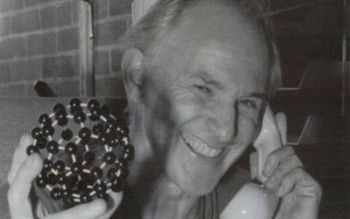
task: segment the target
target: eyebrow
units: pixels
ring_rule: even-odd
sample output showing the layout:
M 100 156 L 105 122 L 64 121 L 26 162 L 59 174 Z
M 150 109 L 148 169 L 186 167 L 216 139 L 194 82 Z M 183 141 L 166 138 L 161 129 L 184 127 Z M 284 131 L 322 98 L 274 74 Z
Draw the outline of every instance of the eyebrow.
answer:
M 214 79 L 213 78 L 209 73 L 201 71 L 201 72 L 198 73 L 193 76 L 194 77 L 201 79 L 204 83 L 208 84 L 222 90 L 224 89 L 223 84 L 218 81 Z
M 200 71 L 200 72 L 193 75 L 194 78 L 198 78 L 202 80 L 205 83 L 215 87 L 221 90 L 224 90 L 224 86 L 218 81 L 214 79 L 213 79 L 212 75 L 205 71 Z M 261 93 L 253 92 L 246 96 L 247 97 L 253 97 L 261 99 L 266 102 L 268 99 L 267 95 L 265 93 Z
M 267 101 L 267 99 L 268 99 L 266 94 L 264 93 L 260 93 L 252 92 L 254 93 L 250 93 L 247 97 L 255 97 L 261 99 L 265 101 Z

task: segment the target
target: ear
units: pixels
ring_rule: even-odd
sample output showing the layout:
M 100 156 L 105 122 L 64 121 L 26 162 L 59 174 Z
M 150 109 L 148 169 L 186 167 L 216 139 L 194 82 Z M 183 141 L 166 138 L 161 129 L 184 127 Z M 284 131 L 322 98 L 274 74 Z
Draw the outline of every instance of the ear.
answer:
M 259 135 L 253 145 L 256 149 L 258 154 L 258 179 L 262 182 L 266 181 L 266 177 L 262 174 L 262 170 L 267 157 L 271 152 L 282 146 L 282 141 L 278 125 L 276 121 L 276 119 L 270 107 L 267 104 L 265 111 L 263 119 L 261 131 Z
M 144 68 L 143 70 L 144 54 L 139 50 L 134 48 L 132 49 L 127 50 L 123 58 L 122 65 L 121 67 L 123 80 L 126 91 L 127 96 L 129 101 L 132 101 L 137 102 L 140 100 L 140 96 L 142 85 L 143 74 Z

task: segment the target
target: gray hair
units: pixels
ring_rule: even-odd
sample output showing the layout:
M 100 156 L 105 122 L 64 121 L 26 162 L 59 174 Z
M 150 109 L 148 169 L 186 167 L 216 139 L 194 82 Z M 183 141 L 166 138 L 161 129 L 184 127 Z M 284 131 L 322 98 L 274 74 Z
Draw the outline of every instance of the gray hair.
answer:
M 170 29 L 175 27 L 178 20 L 181 16 L 181 12 L 190 5 L 203 0 L 158 0 L 151 8 L 145 16 L 120 39 L 121 44 L 124 51 L 130 48 L 135 48 L 144 53 L 163 37 Z M 270 8 L 269 0 L 225 0 L 228 1 L 232 1 L 244 13 L 253 19 L 256 23 L 258 27 L 262 29 L 262 33 L 266 35 L 266 41 L 269 48 L 269 53 L 271 65 L 271 73 L 269 83 L 267 86 L 269 94 L 272 94 L 281 83 L 281 72 L 278 51 L 274 41 L 272 24 L 269 19 L 270 18 L 264 16 L 264 13 L 268 11 Z

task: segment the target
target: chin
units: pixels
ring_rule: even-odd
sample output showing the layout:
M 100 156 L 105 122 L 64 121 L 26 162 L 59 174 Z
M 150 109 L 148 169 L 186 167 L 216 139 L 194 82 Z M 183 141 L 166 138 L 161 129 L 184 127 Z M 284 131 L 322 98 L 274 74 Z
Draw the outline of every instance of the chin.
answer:
M 187 141 L 180 137 L 175 140 L 167 152 L 165 164 L 165 170 L 168 177 L 183 191 L 189 194 L 199 196 L 206 195 L 212 192 L 229 167 L 235 163 L 238 158 L 245 150 L 244 144 L 237 144 L 237 146 L 225 149 L 219 153 L 209 156 L 212 152 L 208 151 L 204 156 L 204 152 L 198 152 L 198 149 L 188 144 Z M 193 145 L 198 144 L 199 143 L 194 143 Z
M 183 191 L 188 194 L 191 194 L 196 196 L 200 196 L 208 194 L 215 188 L 225 171 L 224 171 L 220 161 L 216 162 L 215 160 L 199 159 L 192 154 L 187 151 L 183 149 L 182 145 L 177 145 L 170 153 L 167 159 L 165 169 L 167 176 Z

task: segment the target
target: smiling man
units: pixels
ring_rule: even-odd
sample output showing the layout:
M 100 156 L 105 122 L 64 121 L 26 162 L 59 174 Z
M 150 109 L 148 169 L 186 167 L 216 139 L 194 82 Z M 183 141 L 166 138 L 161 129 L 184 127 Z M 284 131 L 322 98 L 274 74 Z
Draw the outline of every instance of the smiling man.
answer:
M 243 172 L 235 167 L 235 163 L 248 147 L 254 143 L 263 128 L 276 128 L 282 131 L 281 138 L 285 139 L 284 116 L 279 116 L 273 123 L 277 127 L 262 127 L 263 116 L 269 113 L 273 120 L 266 98 L 271 95 L 279 80 L 279 61 L 271 38 L 266 32 L 266 23 L 260 15 L 261 9 L 259 1 L 209 0 L 164 0 L 157 3 L 145 17 L 126 35 L 123 42 L 126 52 L 122 65 L 123 76 L 126 90 L 130 115 L 130 136 L 137 151 L 130 178 L 130 190 L 115 215 L 122 218 L 217 218 L 233 197 L 239 186 L 248 179 Z M 316 219 L 321 193 L 319 185 L 303 169 L 299 159 L 290 147 L 285 146 L 272 152 L 268 157 L 262 169 L 266 178 L 265 187 L 283 199 L 275 218 L 292 219 Z M 256 154 L 253 154 L 251 171 L 254 178 L 257 174 Z M 16 189 L 13 189 L 10 200 L 16 199 Z M 65 215 L 77 213 L 80 209 Z M 102 208 L 101 215 L 107 210 Z M 117 201 L 113 209 L 117 207 Z

